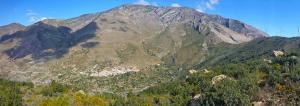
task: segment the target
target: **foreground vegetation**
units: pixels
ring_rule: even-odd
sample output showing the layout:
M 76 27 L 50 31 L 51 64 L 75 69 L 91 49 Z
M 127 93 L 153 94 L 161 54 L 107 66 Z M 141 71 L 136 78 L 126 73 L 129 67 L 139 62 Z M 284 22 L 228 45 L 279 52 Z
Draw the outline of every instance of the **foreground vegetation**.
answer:
M 135 106 L 145 105 L 149 106 L 154 105 L 205 105 L 227 105 L 231 106 L 246 105 L 250 105 L 255 102 L 260 102 L 267 105 L 278 105 L 282 104 L 291 105 L 300 105 L 300 66 L 298 62 L 297 54 L 291 54 L 265 60 L 261 59 L 248 61 L 243 63 L 235 63 L 215 66 L 204 71 L 198 70 L 188 73 L 183 73 L 186 78 L 177 78 L 177 80 L 161 83 L 139 92 L 130 92 L 125 95 L 114 94 L 110 93 L 89 93 L 89 91 L 78 90 L 71 86 L 66 86 L 54 81 L 47 85 L 39 86 L 35 86 L 31 83 L 19 82 L 15 82 L 2 79 L 0 81 L 0 106 L 32 105 L 51 106 L 64 106 L 73 105 L 80 106 L 84 105 L 93 106 L 103 106 L 107 105 L 116 106 L 124 105 Z M 226 77 L 214 81 L 215 77 L 222 75 Z

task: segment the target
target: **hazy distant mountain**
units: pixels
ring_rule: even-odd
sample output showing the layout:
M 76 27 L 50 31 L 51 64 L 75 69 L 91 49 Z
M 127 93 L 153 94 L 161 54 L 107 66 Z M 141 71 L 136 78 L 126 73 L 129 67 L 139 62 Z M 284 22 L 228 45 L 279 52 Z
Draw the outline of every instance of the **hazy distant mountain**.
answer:
M 129 72 L 134 69 L 139 70 L 145 70 L 150 66 L 159 64 L 189 67 L 202 63 L 230 50 L 222 47 L 222 45 L 236 45 L 250 41 L 256 38 L 264 38 L 269 35 L 251 26 L 237 20 L 225 18 L 217 15 L 211 15 L 199 12 L 193 9 L 182 7 L 161 7 L 137 5 L 124 5 L 104 12 L 83 15 L 78 17 L 65 20 L 45 20 L 26 27 L 23 31 L 15 32 L 22 29 L 25 26 L 17 25 L 21 27 L 11 28 L 10 32 L 6 32 L 5 39 L 0 39 L 0 65 L 1 75 L 11 79 L 24 80 L 29 80 L 37 83 L 46 82 L 52 79 L 59 79 L 58 76 L 70 70 L 76 74 L 88 72 L 92 70 L 91 75 L 100 77 Z M 104 75 L 94 72 L 103 70 L 104 67 L 109 72 Z M 74 79 L 64 79 L 64 81 L 70 81 Z M 125 68 L 132 67 L 129 69 L 123 70 L 124 66 Z M 117 68 L 117 71 L 113 71 Z
M 23 29 L 25 29 L 25 26 L 18 23 L 11 23 L 13 24 L 3 25 L 5 26 L 0 26 L 0 37 L 4 35 L 9 35 L 14 33 Z

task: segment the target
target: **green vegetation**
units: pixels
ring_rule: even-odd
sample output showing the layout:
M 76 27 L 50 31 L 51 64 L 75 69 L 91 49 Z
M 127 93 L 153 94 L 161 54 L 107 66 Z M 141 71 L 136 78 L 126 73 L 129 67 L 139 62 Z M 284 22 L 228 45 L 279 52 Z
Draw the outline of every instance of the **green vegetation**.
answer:
M 143 77 L 146 80 L 153 79 L 153 81 L 160 81 L 157 78 L 168 76 L 167 73 L 168 73 L 178 77 L 168 81 L 161 79 L 161 82 L 157 82 L 155 86 L 150 87 L 140 92 L 131 92 L 130 90 L 125 94 L 99 93 L 101 94 L 90 94 L 86 91 L 75 89 L 75 87 L 62 85 L 54 81 L 45 86 L 39 86 L 33 87 L 33 85 L 29 83 L 11 82 L 13 81 L 1 80 L 0 88 L 4 90 L 0 91 L 1 97 L 1 105 L 21 105 L 25 104 L 32 105 L 46 105 L 50 106 L 55 105 L 63 105 L 61 106 L 75 105 L 79 106 L 84 105 L 102 106 L 109 105 L 113 106 L 128 105 L 132 106 L 147 105 L 200 105 L 231 105 L 229 106 L 249 105 L 253 102 L 264 101 L 265 104 L 272 105 L 286 104 L 289 105 L 299 105 L 300 103 L 299 91 L 300 87 L 300 75 L 298 59 L 296 54 L 292 53 L 284 56 L 273 58 L 271 59 L 271 63 L 259 59 L 241 63 L 234 63 L 223 65 L 218 65 L 208 69 L 208 72 L 202 71 L 198 71 L 194 73 L 187 73 L 181 69 L 171 68 L 153 67 L 157 74 L 153 75 L 158 77 L 156 78 L 152 78 Z M 133 89 L 143 82 L 142 77 L 137 77 L 138 76 L 146 76 L 141 74 L 129 73 L 120 76 L 114 79 L 137 80 L 130 82 L 121 82 L 123 83 L 127 83 L 132 86 L 125 86 Z M 213 78 L 219 75 L 224 75 L 227 77 L 212 84 Z M 118 83 L 118 81 L 113 81 L 113 77 L 106 83 Z M 115 91 L 119 89 L 124 90 L 121 86 L 116 86 Z M 161 72 L 166 72 L 166 74 L 162 74 Z M 134 78 L 142 78 L 140 79 L 132 79 Z
M 298 53 L 286 53 L 285 55 L 274 57 L 269 56 L 267 59 L 259 58 L 253 59 L 238 63 L 234 62 L 227 64 L 220 64 L 209 68 L 205 71 L 197 70 L 193 72 L 176 67 L 169 67 L 162 65 L 156 65 L 149 67 L 148 71 L 135 73 L 128 73 L 111 77 L 103 78 L 99 78 L 95 80 L 87 80 L 92 78 L 82 76 L 77 85 L 66 85 L 62 84 L 57 81 L 53 81 L 46 85 L 38 85 L 34 87 L 32 83 L 16 82 L 0 79 L 0 105 L 6 106 L 29 105 L 35 105 L 48 106 L 59 105 L 63 106 L 74 105 L 80 106 L 85 105 L 93 105 L 103 106 L 107 105 L 116 106 L 128 105 L 132 106 L 147 105 L 210 105 L 249 106 L 253 102 L 262 102 L 267 105 L 300 105 L 300 69 Z M 109 86 L 108 88 L 113 93 L 103 93 L 92 92 L 88 89 L 84 89 L 86 85 L 90 85 L 92 81 L 96 81 L 95 89 L 98 86 Z M 224 77 L 218 79 L 219 75 Z M 130 45 L 126 48 L 132 48 Z
M 127 44 L 125 48 L 123 49 L 117 50 L 116 52 L 121 61 L 121 63 L 123 63 L 129 59 L 131 55 L 132 56 L 133 56 L 137 49 L 137 47 L 135 45 L 131 44 Z
M 144 11 L 144 13 L 147 13 L 152 11 L 154 9 L 148 8 L 147 7 Z
M 195 68 L 199 68 L 208 67 L 219 65 L 225 65 L 229 63 L 245 63 L 250 61 L 254 61 L 260 59 L 264 59 L 273 58 L 272 54 L 274 50 L 280 50 L 289 53 L 299 54 L 300 52 L 299 46 L 297 42 L 299 38 L 293 38 L 273 37 L 268 37 L 266 38 L 259 38 L 246 43 L 241 43 L 243 44 L 236 45 L 225 43 L 210 46 L 209 49 L 209 56 L 204 62 L 200 62 L 199 64 L 194 65 Z
M 68 91 L 68 88 L 65 86 L 56 82 L 57 81 L 52 81 L 50 84 L 44 87 L 43 86 L 42 92 L 41 90 L 42 95 L 47 96 L 54 96 L 60 94 L 58 93 L 62 93 Z
M 22 89 L 30 89 L 34 86 L 33 85 L 32 83 L 18 82 L 9 81 L 4 79 L 0 79 L 0 106 L 18 106 L 22 105 L 23 101 L 22 102 L 22 97 L 24 93 Z

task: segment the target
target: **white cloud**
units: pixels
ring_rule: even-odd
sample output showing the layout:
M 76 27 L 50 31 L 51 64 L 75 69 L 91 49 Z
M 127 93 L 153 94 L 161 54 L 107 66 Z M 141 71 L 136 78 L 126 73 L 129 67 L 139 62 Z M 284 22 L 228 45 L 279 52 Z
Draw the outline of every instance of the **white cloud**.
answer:
M 139 0 L 135 2 L 134 3 L 134 4 L 143 5 L 149 5 L 158 6 L 157 2 L 151 2 L 151 3 L 145 0 Z
M 206 3 L 206 7 L 209 9 L 214 9 L 214 7 L 211 3 L 207 2 Z
M 30 19 L 28 21 L 31 23 L 36 22 L 38 19 L 39 21 L 38 14 L 32 10 L 26 10 L 26 16 Z
M 195 10 L 199 12 L 204 12 L 204 10 L 200 8 L 199 8 Z
M 33 23 L 47 19 L 49 19 L 47 17 L 43 17 L 41 16 L 37 13 L 32 10 L 26 10 L 26 16 L 28 17 L 28 21 L 29 23 Z
M 49 18 L 46 17 L 41 17 L 40 20 L 45 20 Z
M 158 6 L 158 3 L 156 2 L 152 2 L 151 5 L 156 6 Z
M 206 10 L 207 9 L 205 4 L 204 3 L 200 3 L 202 4 L 197 5 L 196 10 L 199 12 L 205 12 Z
M 32 16 L 39 15 L 31 10 L 26 10 L 26 15 L 28 16 Z
M 35 22 L 37 19 L 34 17 L 29 17 L 29 22 Z
M 219 4 L 220 0 L 207 0 L 205 1 L 200 3 L 196 8 L 197 11 L 201 12 L 205 12 L 207 10 L 211 10 L 215 9 L 215 6 Z
M 218 4 L 219 4 L 219 0 L 210 0 L 207 2 L 206 3 L 207 8 L 211 10 L 215 8 L 214 7 Z
M 177 3 L 174 3 L 170 5 L 173 7 L 181 7 L 181 5 Z
M 220 0 L 209 0 L 210 3 L 214 5 L 214 4 L 218 4 Z
M 133 4 L 146 5 L 150 5 L 150 3 L 144 0 L 139 0 Z

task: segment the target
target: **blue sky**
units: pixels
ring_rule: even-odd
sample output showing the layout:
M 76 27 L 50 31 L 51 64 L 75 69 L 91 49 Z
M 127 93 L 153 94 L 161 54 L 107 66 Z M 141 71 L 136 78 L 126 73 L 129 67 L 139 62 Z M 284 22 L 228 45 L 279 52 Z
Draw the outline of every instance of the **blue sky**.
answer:
M 25 25 L 29 25 L 40 20 L 49 18 L 62 19 L 66 19 L 78 16 L 82 14 L 99 12 L 110 9 L 114 7 L 119 6 L 123 4 L 142 4 L 146 5 L 167 6 L 183 6 L 198 9 L 196 10 L 211 14 L 217 14 L 229 18 L 237 19 L 260 29 L 266 32 L 272 36 L 276 35 L 287 36 L 285 37 L 299 36 L 298 31 L 298 27 L 300 27 L 300 0 L 1 0 L 0 5 L 0 25 L 8 24 L 13 22 L 17 22 Z

